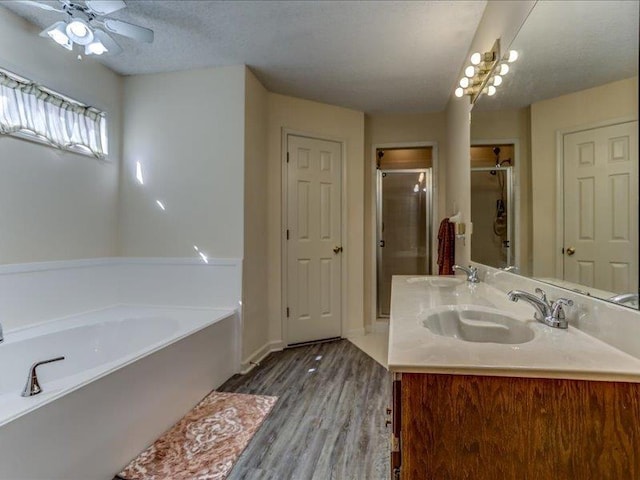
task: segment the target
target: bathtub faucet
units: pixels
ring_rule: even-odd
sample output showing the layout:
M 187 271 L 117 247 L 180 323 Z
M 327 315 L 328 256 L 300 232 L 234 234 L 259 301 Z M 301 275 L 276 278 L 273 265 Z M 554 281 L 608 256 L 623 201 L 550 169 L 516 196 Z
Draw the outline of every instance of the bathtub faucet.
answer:
M 37 375 L 36 368 L 41 365 L 58 361 L 64 360 L 66 358 L 62 356 L 54 358 L 34 363 L 31 367 L 29 371 L 27 382 L 23 391 L 21 395 L 24 397 L 30 397 L 39 394 L 42 390 L 39 384 Z

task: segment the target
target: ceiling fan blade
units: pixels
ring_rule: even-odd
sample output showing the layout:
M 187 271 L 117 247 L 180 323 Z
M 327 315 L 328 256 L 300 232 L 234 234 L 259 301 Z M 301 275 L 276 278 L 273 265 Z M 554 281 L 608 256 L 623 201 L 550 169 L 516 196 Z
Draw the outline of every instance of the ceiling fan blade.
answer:
M 154 31 L 143 27 L 118 20 L 112 19 L 104 19 L 102 23 L 106 29 L 110 32 L 125 36 L 142 42 L 152 43 L 154 39 Z
M 126 7 L 125 1 L 121 0 L 86 0 L 85 3 L 91 12 L 95 14 L 100 16 L 107 15 L 114 12 L 122 9 Z
M 57 12 L 60 13 L 64 13 L 64 10 L 56 8 L 50 5 L 41 3 L 35 1 L 27 0 L 17 0 L 16 3 L 18 3 L 26 5 L 33 6 L 44 10 Z
M 121 53 L 123 50 L 114 39 L 105 32 L 99 29 L 94 29 L 94 38 L 100 41 L 104 46 L 107 50 L 106 55 L 115 55 Z

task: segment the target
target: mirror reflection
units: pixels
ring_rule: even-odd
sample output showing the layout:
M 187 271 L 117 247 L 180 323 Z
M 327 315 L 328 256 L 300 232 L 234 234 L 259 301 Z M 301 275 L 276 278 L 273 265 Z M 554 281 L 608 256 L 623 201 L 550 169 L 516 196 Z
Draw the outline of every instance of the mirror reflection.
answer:
M 638 1 L 618 2 L 615 9 L 606 2 L 580 1 L 562 2 L 542 1 L 537 3 L 510 48 L 518 51 L 520 57 L 493 97 L 481 96 L 472 112 L 470 165 L 473 233 L 472 242 L 472 260 L 499 268 L 507 268 L 549 283 L 637 308 L 638 300 Z

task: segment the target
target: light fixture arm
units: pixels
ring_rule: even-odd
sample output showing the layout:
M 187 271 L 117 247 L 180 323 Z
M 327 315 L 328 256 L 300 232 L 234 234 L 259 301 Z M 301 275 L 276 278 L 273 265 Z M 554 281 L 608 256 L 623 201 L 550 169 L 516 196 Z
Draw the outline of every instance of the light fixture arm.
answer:
M 499 63 L 500 55 L 500 39 L 496 39 L 490 51 L 483 54 L 483 60 L 482 67 L 477 74 L 479 78 L 473 82 L 474 86 L 473 91 L 471 94 L 471 102 L 472 106 L 476 102 L 483 90 L 488 84 L 490 78 Z M 476 83 L 478 86 L 474 87 Z

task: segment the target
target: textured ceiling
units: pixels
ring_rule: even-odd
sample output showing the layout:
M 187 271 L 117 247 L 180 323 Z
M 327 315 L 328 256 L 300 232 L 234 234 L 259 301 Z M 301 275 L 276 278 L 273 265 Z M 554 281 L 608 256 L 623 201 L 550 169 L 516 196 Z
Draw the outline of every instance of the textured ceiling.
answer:
M 517 61 L 494 97 L 481 97 L 476 108 L 488 110 L 523 107 L 532 103 L 638 75 L 639 0 L 615 1 L 574 0 L 564 1 L 543 0 L 538 2 L 514 41 L 511 48 L 518 50 L 520 57 Z
M 128 8 L 115 13 L 113 17 L 150 28 L 156 32 L 154 44 L 140 44 L 114 35 L 125 51 L 117 56 L 100 58 L 101 62 L 115 71 L 125 75 L 174 71 L 218 66 L 246 64 L 254 71 L 265 87 L 271 91 L 357 109 L 367 112 L 409 112 L 440 111 L 444 109 L 485 7 L 485 0 L 426 1 L 141 1 L 127 0 Z M 11 2 L 0 2 L 4 6 L 42 28 L 60 19 L 62 15 Z

